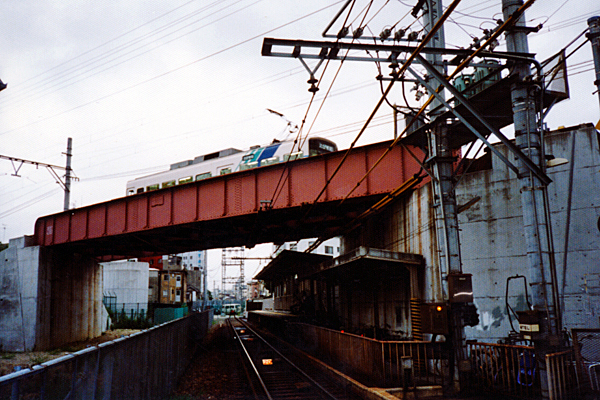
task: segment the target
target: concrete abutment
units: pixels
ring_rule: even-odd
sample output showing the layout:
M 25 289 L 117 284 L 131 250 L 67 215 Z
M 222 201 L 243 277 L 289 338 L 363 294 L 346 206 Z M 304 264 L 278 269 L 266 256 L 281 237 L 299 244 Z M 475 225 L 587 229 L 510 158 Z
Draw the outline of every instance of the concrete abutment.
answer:
M 95 337 L 101 335 L 108 316 L 102 302 L 102 267 L 94 258 L 33 245 L 33 237 L 26 236 L 10 240 L 9 247 L 0 253 L 0 342 L 0 350 L 5 351 L 21 351 L 46 350 L 59 347 L 69 343 Z

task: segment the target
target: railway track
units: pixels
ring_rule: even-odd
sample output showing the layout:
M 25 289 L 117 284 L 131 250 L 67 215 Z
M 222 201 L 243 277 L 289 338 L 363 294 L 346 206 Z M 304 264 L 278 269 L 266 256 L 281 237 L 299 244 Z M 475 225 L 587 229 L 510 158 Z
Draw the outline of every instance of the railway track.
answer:
M 292 349 L 270 343 L 262 336 L 254 330 L 245 322 L 239 319 L 230 318 L 227 322 L 234 335 L 247 364 L 248 375 L 250 379 L 250 384 L 255 399 L 283 400 L 292 399 L 300 399 L 354 400 L 359 398 L 351 393 L 349 389 L 339 386 L 329 380 L 309 362 L 300 360 L 291 355 Z

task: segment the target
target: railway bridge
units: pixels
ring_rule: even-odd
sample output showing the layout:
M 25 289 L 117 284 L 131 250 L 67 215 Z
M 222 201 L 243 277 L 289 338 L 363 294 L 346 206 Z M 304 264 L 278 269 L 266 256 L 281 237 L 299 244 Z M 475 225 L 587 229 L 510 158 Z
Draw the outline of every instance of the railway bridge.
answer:
M 178 253 L 188 251 L 273 242 L 277 243 L 309 237 L 331 237 L 359 224 L 361 219 L 378 209 L 381 204 L 420 184 L 422 150 L 412 146 L 391 146 L 392 142 L 383 142 L 356 148 L 349 152 L 341 151 L 264 167 L 116 199 L 39 218 L 36 222 L 34 235 L 23 239 L 9 248 L 1 261 L 10 269 L 17 269 L 27 263 L 27 284 L 22 284 L 20 298 L 13 298 L 15 307 L 4 307 L 7 315 L 14 314 L 15 321 L 22 302 L 28 302 L 29 318 L 22 317 L 25 335 L 12 324 L 0 321 L 0 329 L 15 333 L 4 338 L 4 349 L 37 349 L 54 348 L 63 344 L 101 335 L 102 277 L 98 262 L 144 256 Z

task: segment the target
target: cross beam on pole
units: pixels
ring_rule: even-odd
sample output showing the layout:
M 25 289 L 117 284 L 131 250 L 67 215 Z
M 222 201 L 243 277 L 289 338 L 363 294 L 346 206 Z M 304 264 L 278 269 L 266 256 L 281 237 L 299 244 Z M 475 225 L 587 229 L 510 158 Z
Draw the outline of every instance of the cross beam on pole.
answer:
M 391 62 L 396 60 L 403 62 L 397 58 L 402 53 L 412 54 L 417 48 L 413 46 L 317 41 L 264 38 L 261 54 L 265 56 L 296 58 L 300 59 L 312 78 L 324 59 L 377 62 Z M 533 174 L 547 185 L 552 180 L 506 137 L 489 123 L 485 119 L 454 86 L 447 81 L 423 56 L 417 54 L 415 61 L 425 67 L 429 73 L 466 107 L 468 111 L 488 129 L 518 158 L 522 161 Z M 467 57 L 473 54 L 473 50 L 425 47 L 420 52 L 427 54 L 452 55 L 462 57 Z M 505 59 L 513 59 L 517 57 L 521 59 L 534 59 L 534 55 L 529 53 L 499 52 L 491 52 L 479 51 L 477 56 Z M 386 57 L 356 56 L 341 56 L 337 53 L 341 50 L 362 50 L 372 52 L 385 52 L 391 54 Z M 461 117 L 457 116 L 462 122 L 498 156 L 498 153 L 488 141 Z M 304 59 L 316 59 L 320 62 L 312 69 L 307 66 Z M 516 171 L 516 167 L 500 154 L 500 159 L 508 165 L 511 170 Z M 279 48 L 292 48 L 292 52 L 274 51 L 274 47 Z M 303 49 L 318 49 L 318 52 L 303 51 Z

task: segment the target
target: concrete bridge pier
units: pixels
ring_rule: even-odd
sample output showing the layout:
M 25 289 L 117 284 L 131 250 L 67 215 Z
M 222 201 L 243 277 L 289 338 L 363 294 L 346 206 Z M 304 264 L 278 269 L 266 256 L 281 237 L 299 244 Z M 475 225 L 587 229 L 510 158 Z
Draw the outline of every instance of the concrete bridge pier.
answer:
M 33 245 L 33 237 L 27 236 L 10 240 L 9 247 L 0 253 L 0 333 L 0 351 L 24 351 L 53 349 L 74 341 L 84 340 L 101 335 L 107 320 L 107 314 L 102 303 L 102 267 L 94 258 Z

